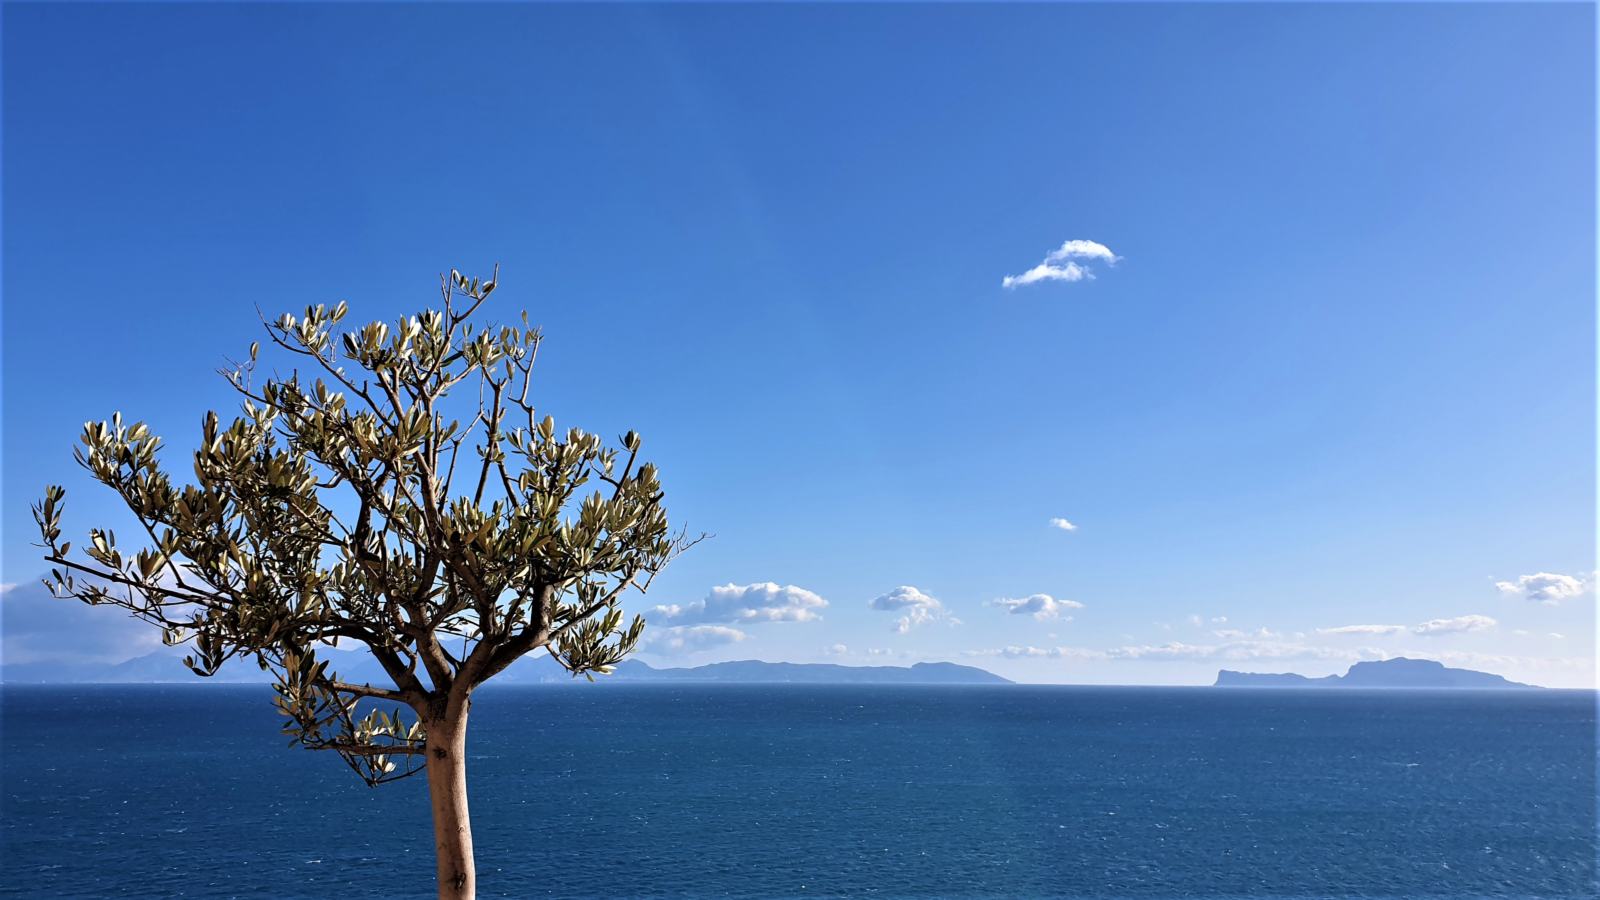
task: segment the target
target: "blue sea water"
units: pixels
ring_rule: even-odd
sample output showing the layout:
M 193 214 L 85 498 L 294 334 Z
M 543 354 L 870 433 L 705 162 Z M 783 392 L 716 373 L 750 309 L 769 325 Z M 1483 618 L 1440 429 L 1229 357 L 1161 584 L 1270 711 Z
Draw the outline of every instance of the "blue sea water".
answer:
M 1596 699 L 1592 692 L 1396 692 L 1121 688 L 604 685 L 485 689 L 474 705 L 469 776 L 481 895 L 513 897 L 1592 897 L 1596 895 Z M 427 897 L 433 893 L 431 835 L 421 778 L 369 790 L 333 757 L 285 747 L 265 687 L 6 687 L 0 694 L 3 758 L 4 896 Z

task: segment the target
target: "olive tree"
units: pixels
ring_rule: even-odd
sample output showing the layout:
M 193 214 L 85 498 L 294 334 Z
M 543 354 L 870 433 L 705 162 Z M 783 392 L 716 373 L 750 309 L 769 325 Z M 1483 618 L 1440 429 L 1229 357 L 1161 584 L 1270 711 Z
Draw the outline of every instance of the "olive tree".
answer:
M 637 616 L 627 623 L 619 605 L 627 589 L 646 590 L 657 571 L 694 541 L 669 530 L 657 468 L 639 459 L 640 437 L 629 431 L 615 448 L 581 429 L 558 431 L 550 416 L 538 417 L 528 392 L 541 335 L 523 312 L 520 327 L 477 326 L 471 321 L 498 283 L 453 272 L 441 279 L 441 308 L 341 332 L 346 303 L 263 322 L 269 340 L 294 368 L 258 378 L 260 344 L 220 371 L 241 397 L 242 413 L 225 425 L 216 412 L 206 412 L 193 462 L 194 481 L 180 486 L 158 457 L 160 438 L 121 417 L 86 424 L 75 459 L 100 483 L 115 491 L 139 525 L 138 549 L 123 549 L 110 528 L 92 528 L 77 553 L 62 537 L 63 488 L 52 485 L 34 507 L 56 596 L 119 608 L 160 629 L 166 644 L 193 646 L 184 664 L 206 677 L 237 656 L 271 674 L 285 733 L 307 748 L 334 752 L 371 786 L 426 772 L 436 839 L 439 897 L 468 899 L 476 893 L 464 751 L 472 692 L 523 656 L 542 648 L 574 675 L 605 674 L 636 647 L 645 623 Z M 386 683 L 341 679 L 326 649 L 364 649 L 386 675 Z

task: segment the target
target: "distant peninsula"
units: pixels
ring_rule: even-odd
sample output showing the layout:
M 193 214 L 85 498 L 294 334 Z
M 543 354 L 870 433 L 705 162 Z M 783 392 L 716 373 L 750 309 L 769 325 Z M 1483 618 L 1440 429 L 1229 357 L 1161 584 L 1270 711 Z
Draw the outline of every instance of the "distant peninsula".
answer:
M 1346 674 L 1313 678 L 1291 673 L 1278 674 L 1252 673 L 1220 670 L 1214 687 L 1318 687 L 1341 688 L 1454 688 L 1477 689 L 1536 689 L 1536 686 L 1512 682 L 1498 675 L 1470 670 L 1446 667 L 1439 661 L 1398 657 L 1386 660 L 1359 662 L 1351 666 Z
M 945 662 L 918 663 L 909 667 L 767 662 L 752 660 L 723 662 L 684 668 L 657 668 L 638 660 L 625 660 L 608 676 L 596 676 L 597 683 L 684 683 L 919 684 L 1011 684 L 1010 680 L 978 668 Z M 14 684 L 67 683 L 137 684 L 142 683 L 267 683 L 267 676 L 252 665 L 230 665 L 208 680 L 192 675 L 171 651 L 162 650 L 116 664 L 13 664 L 0 666 L 0 682 Z M 489 686 L 586 683 L 584 679 L 575 679 L 550 656 L 542 654 L 521 659 L 498 676 Z M 329 652 L 326 657 L 343 680 L 381 683 L 386 677 L 367 654 Z

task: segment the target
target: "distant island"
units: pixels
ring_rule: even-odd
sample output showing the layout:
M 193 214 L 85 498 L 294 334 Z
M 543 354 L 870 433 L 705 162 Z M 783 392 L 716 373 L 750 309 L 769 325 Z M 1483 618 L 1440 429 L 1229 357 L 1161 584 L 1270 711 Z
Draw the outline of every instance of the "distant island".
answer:
M 1512 682 L 1498 675 L 1470 670 L 1446 667 L 1439 661 L 1399 657 L 1380 661 L 1359 662 L 1351 666 L 1344 676 L 1334 675 L 1316 678 L 1290 673 L 1279 674 L 1251 673 L 1220 670 L 1214 687 L 1321 687 L 1344 688 L 1457 688 L 1480 689 L 1536 689 L 1537 686 Z
M 596 677 L 596 682 L 643 682 L 859 684 L 1011 684 L 1010 680 L 981 669 L 947 662 L 918 663 L 909 667 L 767 662 L 752 660 L 722 662 L 686 668 L 657 668 L 637 660 L 625 660 L 611 676 Z M 156 651 L 118 664 L 11 664 L 0 666 L 0 682 L 14 684 L 71 683 L 137 684 L 143 683 L 267 683 L 268 678 L 253 665 L 229 664 L 210 679 L 202 679 L 189 672 L 171 651 Z M 522 658 L 497 677 L 495 685 L 559 684 L 574 683 L 573 677 L 547 654 Z M 343 680 L 382 683 L 386 677 L 367 654 L 331 652 L 325 656 Z

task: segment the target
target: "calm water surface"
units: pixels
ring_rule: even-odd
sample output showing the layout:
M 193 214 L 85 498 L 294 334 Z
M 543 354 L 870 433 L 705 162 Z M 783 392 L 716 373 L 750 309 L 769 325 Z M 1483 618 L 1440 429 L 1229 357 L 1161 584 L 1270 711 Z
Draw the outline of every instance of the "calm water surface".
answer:
M 1481 693 L 1027 687 L 606 686 L 486 689 L 474 705 L 470 776 L 481 895 L 514 897 L 1596 897 L 1595 695 L 1589 692 Z M 334 757 L 285 747 L 265 687 L 7 687 L 1 693 L 4 896 L 431 897 L 431 835 L 422 779 L 368 790 Z

